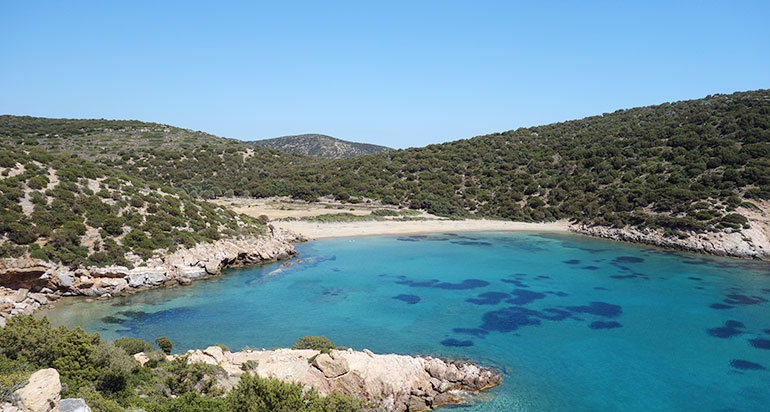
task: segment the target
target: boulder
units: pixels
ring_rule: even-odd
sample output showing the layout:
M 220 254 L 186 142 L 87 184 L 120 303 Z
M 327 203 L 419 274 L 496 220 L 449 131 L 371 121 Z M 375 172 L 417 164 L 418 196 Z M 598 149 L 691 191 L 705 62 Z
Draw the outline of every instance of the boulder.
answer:
M 428 409 L 428 408 L 424 399 L 420 397 L 412 395 L 414 396 L 410 396 L 407 406 L 407 410 L 410 412 L 417 412 L 422 411 Z
M 61 385 L 59 374 L 55 369 L 44 369 L 36 372 L 31 375 L 26 385 L 14 392 L 11 396 L 12 403 L 24 412 L 44 412 L 57 411 L 60 399 Z
M 90 407 L 86 403 L 84 399 L 80 398 L 70 398 L 66 399 L 62 399 L 60 403 L 59 410 L 61 412 L 91 412 Z
M 68 288 L 72 287 L 75 281 L 75 277 L 73 273 L 67 271 L 65 272 L 57 272 L 55 275 L 58 281 L 59 285 L 63 288 Z
M 324 354 L 322 353 L 315 358 L 312 365 L 316 367 L 328 378 L 336 378 L 349 372 L 350 370 L 348 363 L 344 358 L 340 357 L 334 358 L 328 354 Z
M 150 359 L 144 352 L 140 352 L 133 355 L 133 356 L 137 362 L 139 362 L 141 366 L 144 366 Z

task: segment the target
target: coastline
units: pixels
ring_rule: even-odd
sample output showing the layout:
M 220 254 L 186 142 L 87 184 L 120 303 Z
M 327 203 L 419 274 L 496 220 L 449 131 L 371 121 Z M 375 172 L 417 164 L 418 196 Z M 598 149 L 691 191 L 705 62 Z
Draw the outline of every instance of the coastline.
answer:
M 472 232 L 495 231 L 529 231 L 572 232 L 570 223 L 565 220 L 553 222 L 538 222 L 538 223 L 480 219 L 454 220 L 436 220 L 394 221 L 395 220 L 320 223 L 303 221 L 275 221 L 270 223 L 274 226 L 291 231 L 312 239 L 371 236 L 409 234 L 445 232 Z

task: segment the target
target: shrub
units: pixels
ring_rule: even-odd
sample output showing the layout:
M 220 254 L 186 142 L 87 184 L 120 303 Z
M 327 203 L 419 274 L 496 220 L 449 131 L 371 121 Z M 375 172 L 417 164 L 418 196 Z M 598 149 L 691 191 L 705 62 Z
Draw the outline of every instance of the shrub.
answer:
M 171 341 L 167 337 L 163 336 L 155 339 L 155 342 L 162 351 L 167 354 L 170 354 L 172 350 L 173 345 Z
M 133 355 L 140 352 L 149 353 L 154 350 L 153 346 L 148 342 L 144 340 L 139 338 L 129 337 L 117 338 L 113 343 L 116 346 L 122 349 L 129 355 Z
M 337 347 L 329 340 L 329 339 L 323 336 L 305 336 L 298 338 L 292 347 L 292 349 L 312 349 L 322 351 L 328 351 Z

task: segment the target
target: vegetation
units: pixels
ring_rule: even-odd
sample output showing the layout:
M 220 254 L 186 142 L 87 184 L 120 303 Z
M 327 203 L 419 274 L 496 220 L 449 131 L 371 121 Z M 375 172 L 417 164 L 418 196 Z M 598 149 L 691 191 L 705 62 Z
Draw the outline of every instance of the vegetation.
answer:
M 150 344 L 139 339 L 119 339 L 114 343 L 101 341 L 99 335 L 85 333 L 82 329 L 52 328 L 47 319 L 36 319 L 31 316 L 16 316 L 9 319 L 5 327 L 0 329 L 0 399 L 4 399 L 24 383 L 30 374 L 37 370 L 50 367 L 58 369 L 63 385 L 63 397 L 82 397 L 95 412 L 119 412 L 139 409 L 164 412 L 214 412 L 223 411 L 244 412 L 259 411 L 350 412 L 363 410 L 364 406 L 356 399 L 336 394 L 322 398 L 314 391 L 305 391 L 301 386 L 244 374 L 237 386 L 226 395 L 216 381 L 225 374 L 219 367 L 201 363 L 189 364 L 183 356 L 169 362 L 162 352 L 148 352 L 150 359 L 143 367 L 123 348 L 147 348 Z
M 326 135 L 316 134 L 302 134 L 304 135 L 287 136 L 248 142 L 251 145 L 279 150 L 285 152 L 311 156 L 315 156 L 327 158 L 346 158 L 393 150 L 387 147 L 370 144 L 351 142 L 338 139 Z
M 328 353 L 331 349 L 335 349 L 337 347 L 329 339 L 323 336 L 305 336 L 298 338 L 292 347 L 292 349 L 312 349 L 317 350 Z
M 172 343 L 169 338 L 168 338 L 164 336 L 155 339 L 155 342 L 162 351 L 166 354 L 170 354 L 172 350 L 173 346 Z
M 0 161 L 5 167 L 0 178 L 0 257 L 13 257 L 28 254 L 35 258 L 59 262 L 72 266 L 104 266 L 113 264 L 132 265 L 125 255 L 130 252 L 143 258 L 151 257 L 161 250 L 173 250 L 182 245 L 188 247 L 200 242 L 210 242 L 221 238 L 262 233 L 265 225 L 257 220 L 208 203 L 196 200 L 185 193 L 131 176 L 121 170 L 78 158 L 51 154 L 36 147 L 16 148 L 12 150 L 0 144 Z
M 770 198 L 770 90 L 760 90 L 618 111 L 584 119 L 520 129 L 420 148 L 397 150 L 346 159 L 328 159 L 287 153 L 200 133 L 157 124 L 126 121 L 46 119 L 0 115 L 0 139 L 8 148 L 0 154 L 0 166 L 7 177 L 0 182 L 8 213 L 16 217 L 2 223 L 11 242 L 4 245 L 4 255 L 16 254 L 40 234 L 40 228 L 27 225 L 19 218 L 18 201 L 28 187 L 30 201 L 54 200 L 35 173 L 27 173 L 22 183 L 9 170 L 21 162 L 14 158 L 20 147 L 29 153 L 59 152 L 68 163 L 82 164 L 81 157 L 121 170 L 125 176 L 169 187 L 182 199 L 228 196 L 289 196 L 310 201 L 328 195 L 345 202 L 378 201 L 447 216 L 485 216 L 526 221 L 547 221 L 565 218 L 591 224 L 659 229 L 671 232 L 739 230 L 747 224 L 737 217 L 751 209 L 747 202 Z M 73 223 L 55 238 L 63 260 L 75 260 L 84 254 L 72 241 L 83 227 Z M 128 248 L 139 247 L 153 237 L 137 222 L 140 231 L 127 237 Z M 97 215 L 94 221 L 106 235 L 119 232 L 119 223 Z M 105 181 L 106 191 L 96 190 L 95 197 L 108 200 L 114 191 Z M 105 245 L 105 253 L 95 256 L 97 262 L 118 254 Z M 181 239 L 204 233 L 195 229 Z M 134 196 L 120 196 L 130 206 Z M 138 197 L 135 204 L 149 201 Z M 36 254 L 53 254 L 50 249 Z

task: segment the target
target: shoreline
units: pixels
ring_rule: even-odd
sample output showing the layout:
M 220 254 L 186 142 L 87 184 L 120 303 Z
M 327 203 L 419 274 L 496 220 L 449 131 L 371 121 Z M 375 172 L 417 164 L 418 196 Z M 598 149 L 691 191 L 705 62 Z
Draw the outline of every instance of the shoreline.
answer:
M 539 231 L 573 233 L 570 222 L 563 220 L 552 222 L 519 222 L 500 220 L 475 219 L 457 220 L 434 220 L 397 221 L 380 220 L 349 222 L 338 222 L 324 223 L 301 221 L 275 221 L 270 223 L 274 226 L 291 231 L 312 239 L 393 235 L 446 232 Z

